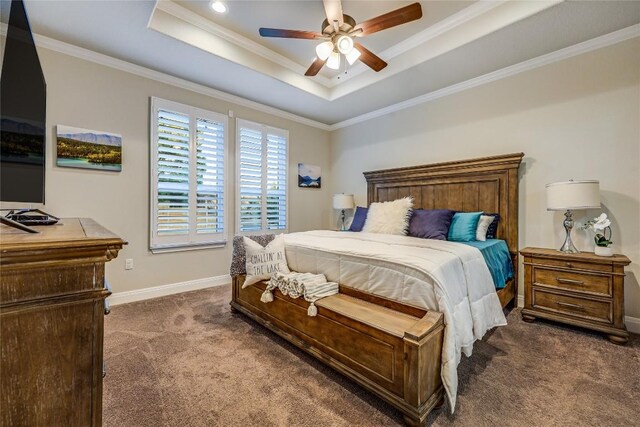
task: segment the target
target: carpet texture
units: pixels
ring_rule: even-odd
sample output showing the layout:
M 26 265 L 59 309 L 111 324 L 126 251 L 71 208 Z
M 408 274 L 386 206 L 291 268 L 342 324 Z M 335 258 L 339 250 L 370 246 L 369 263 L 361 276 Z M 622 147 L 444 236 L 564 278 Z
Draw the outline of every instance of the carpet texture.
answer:
M 113 307 L 112 312 L 105 320 L 105 358 L 107 373 L 104 383 L 103 421 L 105 426 L 315 426 L 396 426 L 402 424 L 401 413 L 244 316 L 229 312 L 230 286 L 225 286 Z M 507 326 L 492 331 L 475 345 L 472 357 L 463 359 L 459 367 L 459 396 L 455 414 L 451 415 L 448 407 L 432 412 L 428 420 L 433 426 L 524 426 L 619 426 L 640 425 L 640 337 L 634 335 L 627 346 L 616 346 L 597 334 L 541 321 L 531 324 L 523 323 L 517 310 L 510 313 Z

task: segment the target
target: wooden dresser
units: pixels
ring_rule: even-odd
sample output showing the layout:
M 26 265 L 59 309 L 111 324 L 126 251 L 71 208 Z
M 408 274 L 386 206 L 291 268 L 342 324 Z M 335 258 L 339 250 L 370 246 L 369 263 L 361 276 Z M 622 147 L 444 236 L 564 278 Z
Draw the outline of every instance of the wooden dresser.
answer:
M 542 318 L 588 328 L 606 333 L 610 341 L 619 344 L 626 344 L 629 336 L 624 323 L 624 267 L 631 263 L 625 255 L 615 255 L 611 257 L 603 257 L 588 253 L 567 254 L 552 249 L 526 248 L 520 251 L 524 258 L 524 293 L 525 303 L 522 313 L 523 319 L 530 322 L 538 318 Z
M 104 272 L 106 262 L 116 257 L 125 242 L 91 219 L 62 219 L 57 225 L 36 227 L 40 234 L 30 234 L 0 225 L 0 426 L 100 426 L 102 422 L 103 331 L 105 299 L 110 293 L 105 287 Z

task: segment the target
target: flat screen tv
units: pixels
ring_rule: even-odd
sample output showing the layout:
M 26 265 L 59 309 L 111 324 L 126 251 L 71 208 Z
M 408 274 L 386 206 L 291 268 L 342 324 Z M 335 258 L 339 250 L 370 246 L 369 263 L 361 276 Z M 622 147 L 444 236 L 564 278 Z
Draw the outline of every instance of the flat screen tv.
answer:
M 46 86 L 24 5 L 22 0 L 13 0 L 11 5 L 0 80 L 0 201 L 9 202 L 44 203 L 45 181 L 45 158 L 46 100 Z

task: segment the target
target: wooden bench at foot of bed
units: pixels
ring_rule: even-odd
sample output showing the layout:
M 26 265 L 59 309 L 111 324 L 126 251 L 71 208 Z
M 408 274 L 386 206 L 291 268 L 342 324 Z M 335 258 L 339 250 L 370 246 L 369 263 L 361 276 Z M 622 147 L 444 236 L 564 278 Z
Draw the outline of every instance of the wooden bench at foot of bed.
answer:
M 394 406 L 402 412 L 408 425 L 424 425 L 428 414 L 433 408 L 444 404 L 444 392 L 441 379 L 441 358 L 444 330 L 443 314 L 433 311 L 429 312 L 377 297 L 358 298 L 357 291 L 343 292 L 317 301 L 318 316 L 310 317 L 307 313 L 308 303 L 301 299 L 292 299 L 275 289 L 273 302 L 263 303 L 259 299 L 266 286 L 264 282 L 241 289 L 246 276 L 234 276 L 231 308 L 248 316 Z

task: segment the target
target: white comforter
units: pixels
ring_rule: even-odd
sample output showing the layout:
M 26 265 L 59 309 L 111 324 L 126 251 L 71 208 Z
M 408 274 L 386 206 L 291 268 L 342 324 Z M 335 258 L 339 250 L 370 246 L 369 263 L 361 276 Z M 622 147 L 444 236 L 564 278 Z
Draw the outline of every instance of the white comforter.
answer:
M 466 356 L 471 356 L 474 341 L 482 338 L 486 331 L 496 326 L 507 325 L 490 272 L 479 249 L 459 243 L 403 236 L 363 233 L 324 231 L 311 231 L 284 235 L 288 266 L 295 271 L 325 274 L 328 280 L 426 309 L 439 311 L 444 314 L 445 328 L 442 358 L 442 380 L 453 410 L 455 406 L 457 387 L 457 368 L 463 351 Z

